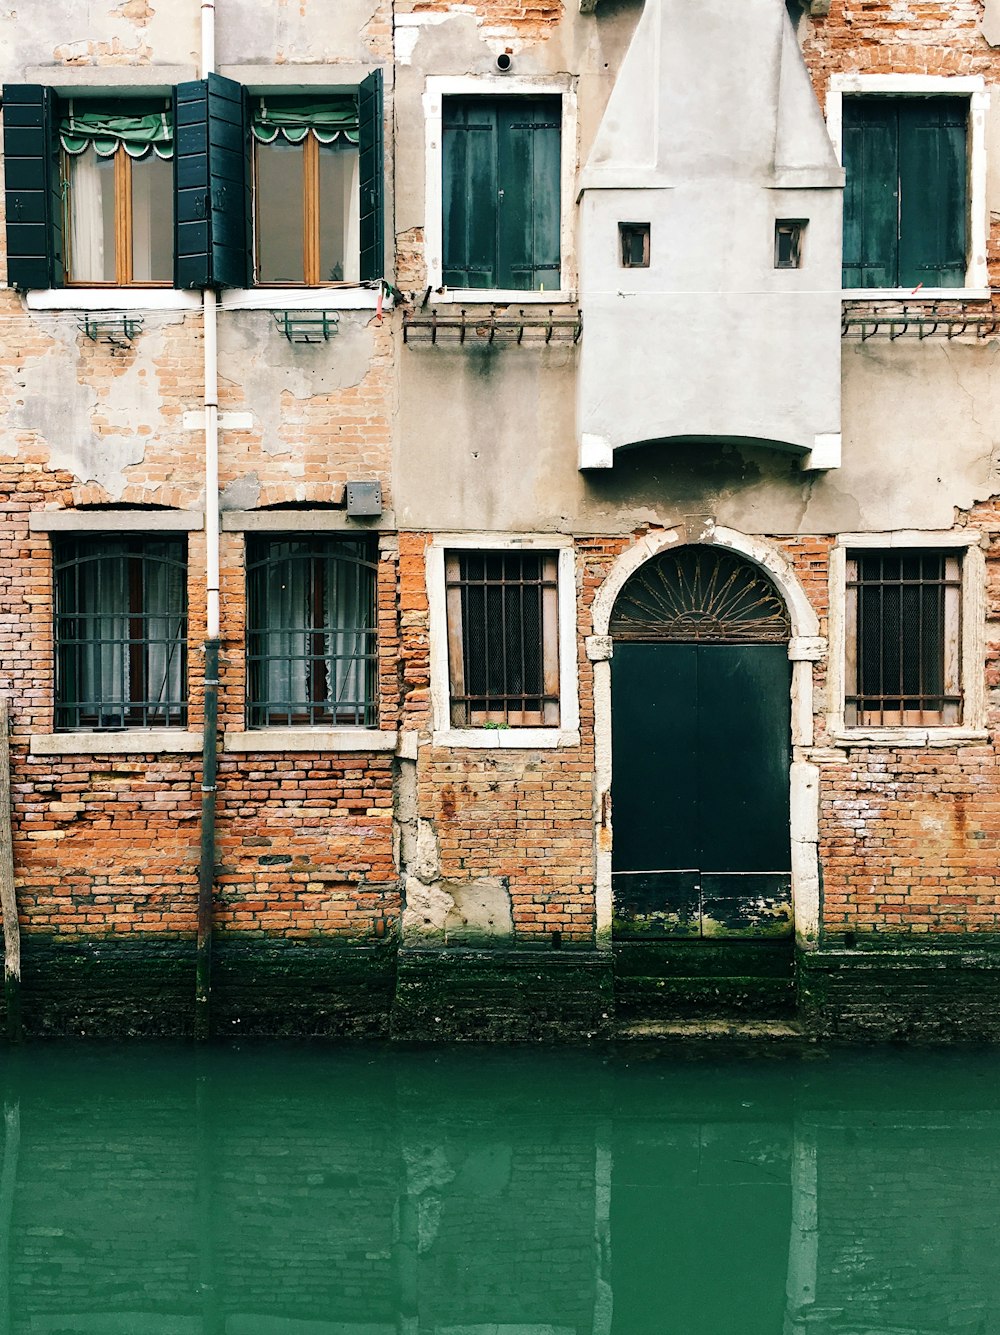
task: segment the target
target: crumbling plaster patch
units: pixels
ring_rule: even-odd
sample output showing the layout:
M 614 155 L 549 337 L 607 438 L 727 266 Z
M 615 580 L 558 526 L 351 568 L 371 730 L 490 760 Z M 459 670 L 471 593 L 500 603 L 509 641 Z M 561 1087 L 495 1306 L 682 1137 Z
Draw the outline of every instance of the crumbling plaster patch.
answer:
M 296 447 L 295 435 L 288 428 L 303 423 L 305 411 L 313 399 L 359 385 L 370 370 L 375 337 L 367 319 L 342 314 L 337 332 L 329 342 L 307 347 L 291 344 L 275 330 L 270 312 L 229 313 L 220 326 L 220 376 L 226 383 L 226 410 L 251 410 L 261 433 L 261 447 L 267 455 L 290 454 Z M 238 381 L 228 372 L 239 367 Z
M 162 432 L 162 401 L 153 367 L 164 346 L 163 328 L 147 328 L 136 348 L 128 350 L 129 362 L 119 373 L 99 377 L 79 373 L 82 359 L 108 358 L 110 372 L 117 351 L 102 345 L 81 348 L 81 336 L 75 324 L 58 317 L 45 322 L 52 342 L 44 354 L 26 358 L 19 371 L 4 374 L 12 407 L 8 418 L 11 453 L 17 449 L 17 432 L 32 432 L 49 451 L 49 466 L 54 470 L 65 470 L 82 482 L 97 482 L 112 499 L 119 499 L 126 488 L 128 468 L 142 462 L 148 442 Z

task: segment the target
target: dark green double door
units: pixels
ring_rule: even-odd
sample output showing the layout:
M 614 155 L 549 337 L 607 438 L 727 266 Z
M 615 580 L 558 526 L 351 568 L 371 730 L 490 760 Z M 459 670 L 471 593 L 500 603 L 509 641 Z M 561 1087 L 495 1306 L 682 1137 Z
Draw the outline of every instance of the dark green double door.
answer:
M 613 879 L 615 935 L 620 939 L 693 938 L 730 939 L 783 937 L 792 934 L 789 811 L 790 715 L 790 669 L 786 644 L 625 643 L 616 643 L 612 663 L 613 717 Z

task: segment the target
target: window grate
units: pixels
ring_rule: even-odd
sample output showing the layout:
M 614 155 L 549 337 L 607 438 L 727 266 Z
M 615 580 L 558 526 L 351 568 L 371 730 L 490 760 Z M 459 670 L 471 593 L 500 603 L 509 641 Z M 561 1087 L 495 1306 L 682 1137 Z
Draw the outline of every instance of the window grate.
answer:
M 248 546 L 248 692 L 247 723 L 250 728 L 284 726 L 377 726 L 376 549 L 369 540 L 277 537 L 255 541 Z
M 957 653 L 961 593 L 959 558 L 937 552 L 897 551 L 859 554 L 849 557 L 847 587 L 849 636 L 846 722 L 861 726 L 958 723 L 962 704 Z
M 509 551 L 455 553 L 446 557 L 446 570 L 452 686 L 451 699 L 453 726 L 489 725 L 528 726 L 558 724 L 557 561 L 556 553 Z
M 55 726 L 58 730 L 119 730 L 127 728 L 185 726 L 187 718 L 186 686 L 187 644 L 186 546 L 184 538 L 159 539 L 90 537 L 58 541 L 55 547 L 55 665 L 56 687 Z

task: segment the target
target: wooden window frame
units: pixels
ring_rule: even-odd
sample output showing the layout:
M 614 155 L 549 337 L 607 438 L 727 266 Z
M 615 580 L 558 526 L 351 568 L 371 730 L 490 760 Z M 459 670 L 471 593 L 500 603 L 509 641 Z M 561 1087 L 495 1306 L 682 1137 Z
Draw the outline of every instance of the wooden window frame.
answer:
M 559 632 L 559 550 L 535 550 L 520 553 L 515 549 L 482 548 L 444 551 L 444 563 L 450 709 L 450 721 L 453 728 L 554 728 L 560 725 L 560 696 L 561 674 Z M 539 656 L 541 667 L 541 708 L 537 710 L 516 710 L 509 708 L 475 709 L 466 697 L 466 641 L 464 632 L 461 565 L 464 558 L 489 556 L 535 555 L 541 564 L 539 577 L 541 625 Z
M 618 225 L 619 233 L 619 254 L 620 266 L 624 268 L 649 268 L 651 259 L 651 224 L 647 222 L 636 222 L 620 221 Z M 637 236 L 641 241 L 641 257 L 637 262 L 631 258 L 630 241 Z
M 955 727 L 961 725 L 964 707 L 962 672 L 963 586 L 962 549 L 928 548 L 849 549 L 846 554 L 845 575 L 844 667 L 847 690 L 845 701 L 845 722 L 848 727 L 866 728 L 899 727 Z M 941 708 L 909 710 L 866 709 L 861 706 L 858 643 L 859 633 L 858 558 L 890 554 L 936 557 L 943 562 L 944 617 L 941 632 Z
M 258 276 L 261 239 L 261 224 L 260 211 L 257 206 L 259 195 L 259 151 L 270 146 L 266 143 L 254 142 L 253 170 L 254 286 L 264 288 L 331 287 L 358 287 L 356 282 L 322 279 L 320 260 L 321 243 L 320 220 L 320 144 L 315 135 L 309 132 L 300 144 L 290 145 L 303 150 L 303 279 L 297 280 L 261 281 Z M 360 211 L 360 199 L 357 204 Z
M 172 280 L 147 280 L 137 283 L 134 279 L 132 185 L 133 160 L 120 142 L 114 154 L 115 279 L 111 282 L 73 278 L 72 231 L 72 214 L 73 202 L 69 154 L 62 150 L 62 178 L 65 183 L 65 196 L 64 231 L 67 260 L 65 286 L 70 287 L 99 288 L 136 287 L 168 289 L 173 286 Z

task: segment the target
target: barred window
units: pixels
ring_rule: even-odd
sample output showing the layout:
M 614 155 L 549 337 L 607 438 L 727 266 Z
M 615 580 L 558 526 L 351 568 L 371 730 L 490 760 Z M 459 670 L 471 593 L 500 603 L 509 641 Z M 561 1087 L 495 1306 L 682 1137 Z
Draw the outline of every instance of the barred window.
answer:
M 961 558 L 938 551 L 900 550 L 849 554 L 847 565 L 846 723 L 857 726 L 958 724 L 961 716 L 960 651 Z
M 373 727 L 377 724 L 376 548 L 370 540 L 280 536 L 248 543 L 248 727 L 357 725 Z
M 55 727 L 60 730 L 110 730 L 159 726 L 184 726 L 187 718 L 186 685 L 187 622 L 186 541 L 181 537 L 150 538 L 97 536 L 57 540 L 54 545 L 55 606 Z
M 451 723 L 458 727 L 498 724 L 515 727 L 559 725 L 559 694 L 557 552 L 503 551 L 447 553 L 445 560 L 451 689 Z

